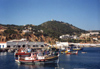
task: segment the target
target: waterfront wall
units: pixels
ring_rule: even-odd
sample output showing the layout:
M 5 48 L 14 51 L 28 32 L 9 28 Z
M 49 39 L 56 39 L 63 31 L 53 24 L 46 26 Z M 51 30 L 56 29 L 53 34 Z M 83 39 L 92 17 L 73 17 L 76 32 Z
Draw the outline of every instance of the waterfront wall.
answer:
M 99 42 L 98 44 L 88 43 L 69 43 L 69 45 L 73 44 L 74 45 L 84 47 L 100 47 L 100 46 Z
M 24 41 L 20 41 L 18 42 L 0 42 L 0 49 L 10 48 L 14 48 L 27 47 L 44 47 L 45 46 L 44 42 L 34 42 Z
M 43 47 L 44 46 L 44 42 L 32 42 L 24 41 L 22 42 L 7 42 L 7 47 L 13 48 L 20 47 Z

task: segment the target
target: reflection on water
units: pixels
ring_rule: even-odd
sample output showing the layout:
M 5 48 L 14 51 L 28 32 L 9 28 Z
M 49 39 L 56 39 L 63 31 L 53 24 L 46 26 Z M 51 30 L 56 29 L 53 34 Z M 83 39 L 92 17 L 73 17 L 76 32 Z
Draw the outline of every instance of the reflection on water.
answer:
M 8 52 L 0 52 L 0 58 L 1 60 L 6 59 L 7 55 L 6 57 L 7 53 Z
M 1 56 L 7 55 L 7 52 L 1 52 L 0 55 Z
M 66 54 L 66 60 L 69 61 L 70 61 L 70 54 Z
M 20 64 L 19 66 L 19 64 L 15 62 L 14 57 L 14 53 L 10 53 L 2 52 L 0 54 L 0 69 L 100 69 L 100 48 L 84 48 L 83 50 L 78 52 L 78 55 L 71 55 L 61 54 L 59 57 L 59 63 L 57 64 L 51 63 L 53 64 L 40 64 L 30 65 Z M 83 54 L 80 52 L 88 52 L 84 54 Z
M 18 64 L 19 69 L 21 67 L 25 67 L 25 69 L 46 69 L 50 68 L 59 69 L 59 64 L 55 63 L 50 63 L 46 64 L 32 64 L 34 65 L 26 64 Z

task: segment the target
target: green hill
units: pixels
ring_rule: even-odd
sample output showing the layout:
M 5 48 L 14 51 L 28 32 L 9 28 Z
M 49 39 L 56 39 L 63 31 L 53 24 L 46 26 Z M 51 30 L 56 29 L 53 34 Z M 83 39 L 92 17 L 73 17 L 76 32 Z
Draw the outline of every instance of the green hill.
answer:
M 18 39 L 26 37 L 26 38 L 30 39 L 34 36 L 33 35 L 37 37 L 37 38 L 41 37 L 42 34 L 45 38 L 49 37 L 55 39 L 55 38 L 59 40 L 59 36 L 67 34 L 74 35 L 80 35 L 82 33 L 88 32 L 87 31 L 80 29 L 68 23 L 66 23 L 59 21 L 48 21 L 43 23 L 42 24 L 37 26 L 30 24 L 24 26 L 12 25 L 14 24 L 10 25 L 6 25 L 0 24 L 0 28 L 2 28 L 7 29 L 5 31 L 0 33 L 3 37 L 3 34 L 6 38 L 6 40 L 14 39 Z M 32 32 L 28 33 L 23 34 L 22 31 L 22 30 L 30 28 L 32 29 L 30 31 Z M 42 32 L 37 32 L 41 30 L 42 30 L 44 31 Z M 35 32 L 34 34 L 32 33 Z
M 69 34 L 71 35 L 76 34 L 78 35 L 82 33 L 82 32 L 86 32 L 86 31 L 78 28 L 70 24 L 59 21 L 48 21 L 46 22 L 45 22 L 42 24 L 37 27 L 39 27 L 44 30 L 44 33 L 47 34 L 47 32 L 50 36 L 51 35 L 55 37 L 59 37 L 60 35 Z

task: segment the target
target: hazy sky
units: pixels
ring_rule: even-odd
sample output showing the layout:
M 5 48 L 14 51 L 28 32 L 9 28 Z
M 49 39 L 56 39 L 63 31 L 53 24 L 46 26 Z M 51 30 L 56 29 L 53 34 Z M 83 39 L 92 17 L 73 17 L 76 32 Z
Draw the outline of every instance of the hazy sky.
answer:
M 68 22 L 68 23 L 73 25 L 82 29 L 89 30 L 100 30 L 100 0 L 0 0 L 0 23 L 5 24 L 10 24 L 21 25 L 30 24 L 37 25 L 42 24 L 42 23 L 52 19 L 59 21 Z

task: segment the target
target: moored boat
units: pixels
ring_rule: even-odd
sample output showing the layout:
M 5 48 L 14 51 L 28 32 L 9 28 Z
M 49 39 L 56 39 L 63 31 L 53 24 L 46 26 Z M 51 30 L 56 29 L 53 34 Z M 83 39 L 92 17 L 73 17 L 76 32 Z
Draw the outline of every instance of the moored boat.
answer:
M 61 54 L 64 54 L 65 52 L 65 50 L 61 50 Z
M 76 47 L 72 48 L 72 50 L 83 50 L 83 48 L 79 47 Z
M 26 64 L 30 64 L 41 63 L 45 64 L 43 63 L 58 63 L 58 57 L 60 56 L 56 55 L 48 55 L 42 56 L 44 55 L 40 56 L 35 54 L 37 53 L 33 53 L 33 55 L 31 52 L 31 56 L 29 56 L 25 57 L 27 56 L 23 57 L 22 55 L 17 57 L 19 58 L 14 60 L 17 61 L 19 63 Z M 21 56 L 22 56 L 22 57 L 21 58 Z
M 64 52 L 67 54 L 73 54 L 77 55 L 78 53 L 78 51 L 73 51 L 72 49 L 72 51 L 69 49 L 68 49 Z
M 18 62 L 24 64 L 30 64 L 41 63 L 45 64 L 46 63 L 57 63 L 58 59 L 58 56 L 53 56 L 51 57 L 50 57 L 42 59 L 37 59 L 31 58 L 19 59 Z
M 59 52 L 56 50 L 52 51 L 54 50 L 50 51 L 48 51 L 44 50 L 46 51 L 38 50 L 34 52 L 28 52 L 30 53 L 24 52 L 19 52 L 15 53 L 15 61 L 22 64 L 30 64 L 41 63 L 45 64 L 46 63 L 58 63 Z

